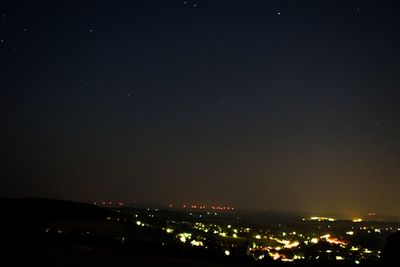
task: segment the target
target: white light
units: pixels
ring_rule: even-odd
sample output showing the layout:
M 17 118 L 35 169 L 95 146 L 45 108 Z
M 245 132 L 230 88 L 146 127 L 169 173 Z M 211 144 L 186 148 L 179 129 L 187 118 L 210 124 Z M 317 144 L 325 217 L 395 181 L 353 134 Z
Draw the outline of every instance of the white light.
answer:
M 203 246 L 203 242 L 202 241 L 192 240 L 191 243 L 192 246 Z
M 229 250 L 225 250 L 225 252 L 224 252 L 226 256 L 229 256 L 230 255 L 230 251 Z

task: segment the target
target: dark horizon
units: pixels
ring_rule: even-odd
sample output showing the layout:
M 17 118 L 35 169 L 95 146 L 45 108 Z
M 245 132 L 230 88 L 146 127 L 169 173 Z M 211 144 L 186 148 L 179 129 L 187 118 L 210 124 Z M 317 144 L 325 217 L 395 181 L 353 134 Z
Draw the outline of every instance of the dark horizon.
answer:
M 281 210 L 245 207 L 238 208 L 234 207 L 230 210 L 214 210 L 210 208 L 213 206 L 217 206 L 212 204 L 206 205 L 204 209 L 192 208 L 188 205 L 180 203 L 177 206 L 176 203 L 171 206 L 172 203 L 153 203 L 137 201 L 127 202 L 120 200 L 112 200 L 104 201 L 107 203 L 102 205 L 102 201 L 96 200 L 73 199 L 37 197 L 28 196 L 26 197 L 18 197 L 0 198 L 0 201 L 17 200 L 28 201 L 32 201 L 34 202 L 38 200 L 51 201 L 61 201 L 81 203 L 89 204 L 101 207 L 108 208 L 130 207 L 142 209 L 156 209 L 173 210 L 190 211 L 200 213 L 215 212 L 220 215 L 237 214 L 243 214 L 252 213 L 261 215 L 266 214 L 273 216 L 284 216 L 295 217 L 299 219 L 309 219 L 316 216 L 332 218 L 338 221 L 351 221 L 357 219 L 361 219 L 365 222 L 400 222 L 400 216 L 392 214 L 375 214 L 371 216 L 368 214 L 348 214 L 320 211 L 308 212 L 310 211 L 292 210 Z M 112 201 L 112 205 L 108 203 Z M 122 206 L 118 204 L 122 202 Z
M 176 1 L 45 1 L 39 2 L 5 0 L 0 7 L 0 143 L 2 159 L 0 197 L 37 197 L 91 201 L 104 199 L 153 203 L 196 203 L 229 205 L 239 208 L 361 216 L 369 214 L 400 216 L 400 77 L 400 5 L 395 1 L 349 0 L 322 2 L 317 0 L 213 1 L 202 0 Z

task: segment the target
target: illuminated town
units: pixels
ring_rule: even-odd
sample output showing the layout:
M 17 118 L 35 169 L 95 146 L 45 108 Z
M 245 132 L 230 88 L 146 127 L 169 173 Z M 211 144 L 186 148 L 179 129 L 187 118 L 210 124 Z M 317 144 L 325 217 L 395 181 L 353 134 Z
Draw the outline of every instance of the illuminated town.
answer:
M 388 240 L 400 234 L 400 221 L 395 217 L 390 220 L 376 214 L 350 218 L 340 216 L 304 215 L 293 213 L 239 209 L 225 205 L 195 205 L 191 204 L 155 206 L 117 201 L 99 201 L 88 203 L 43 199 L 3 200 L 3 240 L 7 243 L 11 262 L 18 266 L 26 266 L 29 262 L 29 257 L 17 257 L 21 244 L 27 247 L 26 252 L 33 257 L 39 257 L 39 261 L 51 263 L 55 260 L 59 263 L 53 266 L 71 266 L 76 260 L 80 262 L 109 259 L 112 267 L 116 261 L 122 266 L 134 260 L 138 266 L 158 266 L 162 264 L 169 266 L 197 266 L 201 264 L 209 266 L 255 266 L 266 263 L 271 266 L 379 266 L 390 257 L 397 257 L 396 253 L 388 254 Z M 65 259 L 70 259 L 69 264 L 65 263 Z M 16 264 L 16 260 L 23 261 Z
M 163 241 L 161 246 L 181 246 L 200 251 L 208 250 L 216 252 L 225 257 L 247 257 L 257 261 L 294 262 L 344 262 L 358 265 L 367 262 L 374 262 L 379 260 L 381 256 L 381 250 L 388 235 L 400 230 L 400 224 L 392 222 L 378 222 L 371 220 L 364 220 L 360 218 L 342 219 L 319 216 L 312 216 L 283 223 L 275 223 L 250 222 L 245 216 L 241 217 L 239 213 L 233 212 L 234 208 L 230 207 L 215 206 L 181 205 L 178 209 L 171 205 L 165 210 L 156 209 L 135 209 L 129 208 L 117 209 L 120 215 L 124 214 L 128 216 L 136 226 L 145 228 L 160 229 L 169 237 L 169 241 Z M 107 218 L 111 220 L 116 218 Z

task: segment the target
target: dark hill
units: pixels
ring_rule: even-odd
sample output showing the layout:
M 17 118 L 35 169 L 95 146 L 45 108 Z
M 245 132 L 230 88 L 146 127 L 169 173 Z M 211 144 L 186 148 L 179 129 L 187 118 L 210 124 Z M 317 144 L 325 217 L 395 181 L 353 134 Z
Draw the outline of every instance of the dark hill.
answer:
M 112 213 L 110 210 L 90 204 L 63 200 L 43 199 L 0 199 L 0 207 L 1 217 L 11 219 L 21 219 L 21 218 L 29 220 L 42 219 L 97 219 L 104 218 Z

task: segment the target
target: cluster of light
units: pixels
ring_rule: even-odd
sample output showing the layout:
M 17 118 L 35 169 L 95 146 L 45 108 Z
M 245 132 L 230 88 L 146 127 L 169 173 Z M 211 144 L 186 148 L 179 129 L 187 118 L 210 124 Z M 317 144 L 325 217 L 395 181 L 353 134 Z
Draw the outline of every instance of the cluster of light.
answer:
M 300 243 L 298 241 L 294 241 L 294 242 L 289 243 L 284 246 L 286 248 L 290 248 L 297 247 Z
M 338 255 L 337 257 L 336 255 L 336 260 L 344 260 L 344 257 Z
M 275 252 L 276 253 L 270 252 L 269 251 L 269 256 L 270 256 L 274 259 L 272 260 L 277 260 L 282 257 L 281 256 L 279 253 Z
M 222 206 L 224 207 L 218 206 L 212 206 L 211 208 L 214 210 L 234 210 L 234 208 L 232 207 L 228 207 Z
M 359 218 L 354 219 L 352 221 L 356 223 L 362 222 L 363 220 Z
M 234 210 L 234 208 L 229 206 L 210 206 L 202 205 L 192 204 L 186 205 L 188 204 L 183 204 L 182 207 L 183 208 L 197 209 L 204 210 L 211 210 L 209 209 L 216 210 Z M 169 207 L 171 207 L 174 205 L 170 204 Z
M 227 257 L 228 256 L 230 255 L 230 251 L 229 250 L 225 250 L 224 253 Z
M 276 241 L 279 243 L 283 244 L 284 246 L 284 248 L 290 248 L 297 247 L 300 243 L 297 241 L 292 242 L 289 240 L 283 240 L 276 238 L 271 238 L 273 237 L 269 238 Z
M 203 242 L 202 241 L 192 240 L 190 244 L 193 246 L 203 246 Z
M 124 203 L 119 201 L 115 202 L 111 201 L 103 201 L 99 202 L 92 202 L 92 204 L 97 205 L 101 205 L 105 206 L 106 205 L 110 206 L 114 205 L 119 206 L 123 206 L 126 204 Z
M 137 222 L 136 220 L 136 224 L 139 226 L 143 225 L 142 224 L 142 222 L 138 220 Z
M 312 243 L 317 244 L 319 241 L 319 239 L 317 238 L 312 238 L 311 241 Z
M 191 234 L 189 233 L 180 233 L 177 235 L 179 239 L 182 243 L 186 243 L 187 240 L 191 238 Z
M 293 258 L 289 259 L 291 258 L 282 258 L 281 261 L 284 262 L 292 262 L 296 260 L 305 259 L 305 257 L 303 256 L 298 255 L 294 255 Z
M 331 237 L 330 233 L 325 235 L 320 237 L 320 239 L 324 239 L 329 243 L 339 245 L 347 245 L 346 241 L 340 240 L 336 238 Z
M 174 231 L 175 230 L 171 228 L 167 228 L 164 230 L 168 233 L 173 233 Z
M 353 231 L 349 231 L 345 233 L 348 235 L 354 235 L 354 232 Z
M 193 209 L 206 209 L 206 206 L 204 205 L 200 206 L 194 205 L 189 206 Z
M 257 239 L 261 239 L 261 234 L 260 236 L 259 234 L 254 237 Z
M 314 221 L 332 221 L 332 222 L 336 220 L 333 218 L 326 217 L 312 216 L 314 217 L 310 217 L 309 220 Z

